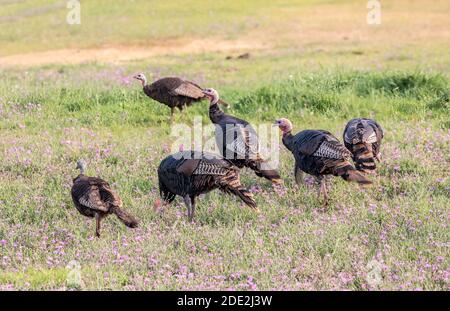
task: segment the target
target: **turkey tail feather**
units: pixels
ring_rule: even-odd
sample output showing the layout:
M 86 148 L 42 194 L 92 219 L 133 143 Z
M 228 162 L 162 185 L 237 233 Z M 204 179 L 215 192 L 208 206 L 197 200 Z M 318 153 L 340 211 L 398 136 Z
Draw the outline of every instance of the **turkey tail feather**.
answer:
M 260 172 L 262 176 L 263 177 L 267 179 L 276 184 L 282 184 L 282 180 L 279 174 L 276 170 L 261 170 Z
M 114 207 L 113 209 L 113 213 L 128 227 L 132 228 L 136 228 L 138 226 L 138 222 L 136 218 L 131 215 L 118 207 Z
M 247 205 L 258 212 L 259 210 L 254 199 L 253 194 L 246 189 L 240 182 L 237 172 L 232 173 L 225 176 L 220 176 L 218 183 L 221 190 L 225 192 L 233 194 L 237 196 Z
M 376 164 L 374 155 L 372 150 L 371 145 L 361 143 L 353 146 L 353 158 L 355 162 L 355 165 L 356 169 L 364 172 L 368 172 L 372 171 L 376 169 Z
M 335 174 L 343 178 L 344 180 L 349 181 L 356 182 L 363 185 L 368 185 L 372 184 L 372 181 L 370 180 L 361 173 L 356 170 L 348 161 L 346 161 L 335 167 Z
M 259 210 L 253 197 L 253 194 L 243 187 L 241 186 L 240 188 L 232 189 L 231 190 L 232 193 L 240 197 L 243 202 L 250 207 L 255 210 L 259 211 Z
M 267 162 L 263 161 L 249 161 L 248 163 L 248 167 L 254 171 L 257 176 L 266 178 L 268 180 L 276 184 L 281 184 L 282 180 L 279 174 L 276 170 L 272 169 L 262 169 L 262 165 L 267 165 Z
M 345 180 L 349 181 L 353 181 L 363 185 L 368 185 L 372 184 L 372 181 L 359 172 L 355 170 L 348 170 L 346 176 L 342 176 Z

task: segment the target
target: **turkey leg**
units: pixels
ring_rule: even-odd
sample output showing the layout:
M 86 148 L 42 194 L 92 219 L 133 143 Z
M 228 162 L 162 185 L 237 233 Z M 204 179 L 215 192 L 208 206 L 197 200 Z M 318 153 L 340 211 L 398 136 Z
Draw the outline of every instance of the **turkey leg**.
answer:
M 188 211 L 188 219 L 191 223 L 193 217 L 192 208 L 192 203 L 191 199 L 189 195 L 187 195 L 184 197 L 184 201 Z
M 319 185 L 318 194 L 317 198 L 318 198 L 319 201 L 321 199 L 321 195 L 322 193 L 324 198 L 323 205 L 325 208 L 328 204 L 328 196 L 326 182 L 326 178 L 325 178 L 322 176 L 318 177 L 316 177 L 316 180 Z
M 294 174 L 296 184 L 299 185 L 303 184 L 303 172 L 297 165 L 297 163 L 295 163 Z
M 196 202 L 195 201 L 195 197 L 193 196 L 189 198 L 191 199 L 191 217 L 190 221 L 192 222 L 194 217 L 195 209 Z
M 96 224 L 96 236 L 99 237 L 100 237 L 101 220 L 102 218 L 99 213 L 97 213 L 95 214 Z
M 170 119 L 171 125 L 174 121 L 174 119 L 175 107 L 171 107 L 171 115 Z
M 324 177 L 321 181 L 320 186 L 320 190 L 323 194 L 324 198 L 323 206 L 326 207 L 328 204 L 328 196 L 327 189 L 326 180 Z

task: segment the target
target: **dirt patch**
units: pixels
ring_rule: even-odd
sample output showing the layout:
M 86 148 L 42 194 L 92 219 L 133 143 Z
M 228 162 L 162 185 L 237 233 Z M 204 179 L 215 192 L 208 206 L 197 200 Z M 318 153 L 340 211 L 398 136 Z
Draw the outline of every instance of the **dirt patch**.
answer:
M 82 49 L 66 49 L 13 55 L 4 57 L 0 57 L 0 67 L 11 67 L 13 66 L 26 67 L 38 66 L 52 64 L 77 64 L 89 62 L 116 63 L 147 58 L 156 55 L 186 54 L 212 52 L 243 51 L 265 48 L 262 44 L 257 42 L 243 41 L 226 41 L 193 39 L 191 40 L 177 40 L 167 41 L 147 46 L 108 46 L 100 48 Z

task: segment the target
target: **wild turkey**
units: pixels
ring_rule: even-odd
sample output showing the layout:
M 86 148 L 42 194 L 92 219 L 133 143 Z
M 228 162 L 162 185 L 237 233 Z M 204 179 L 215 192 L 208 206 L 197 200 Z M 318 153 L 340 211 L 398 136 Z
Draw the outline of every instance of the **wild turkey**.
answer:
M 176 195 L 183 197 L 188 210 L 188 215 L 189 221 L 193 220 L 195 209 L 195 198 L 201 194 L 208 192 L 218 188 L 226 193 L 233 194 L 239 197 L 243 202 L 254 210 L 259 212 L 255 202 L 251 193 L 241 185 L 239 175 L 239 169 L 230 162 L 217 155 L 205 152 L 191 151 L 183 151 L 166 157 L 159 165 L 158 172 L 160 195 L 165 204 L 169 204 L 175 199 Z
M 366 173 L 373 172 L 376 168 L 375 158 L 376 159 L 381 162 L 380 147 L 383 136 L 383 131 L 380 125 L 374 120 L 362 118 L 355 118 L 348 122 L 345 128 L 343 136 L 345 146 L 351 151 L 353 160 L 357 169 Z
M 92 218 L 93 216 L 96 220 L 96 236 L 100 237 L 100 221 L 109 214 L 114 213 L 127 227 L 134 228 L 138 227 L 138 221 L 132 216 L 123 210 L 122 209 L 122 200 L 111 188 L 107 182 L 99 178 L 86 176 L 84 174 L 86 167 L 86 163 L 80 159 L 77 163 L 77 167 L 80 171 L 80 173 L 73 181 L 73 185 L 71 191 L 73 201 L 78 211 L 83 215 Z
M 247 167 L 253 170 L 257 176 L 266 178 L 276 184 L 282 183 L 279 173 L 268 165 L 267 161 L 261 157 L 258 148 L 258 135 L 252 126 L 246 121 L 226 114 L 220 109 L 219 105 L 220 101 L 218 92 L 211 88 L 202 91 L 210 100 L 209 115 L 210 119 L 215 126 L 215 136 L 216 142 L 221 154 L 239 168 Z
M 317 181 L 320 185 L 318 195 L 319 199 L 322 192 L 324 196 L 324 205 L 328 204 L 328 198 L 326 186 L 325 175 L 341 176 L 345 181 L 354 181 L 360 184 L 365 185 L 371 184 L 372 182 L 356 170 L 354 166 L 349 161 L 351 154 L 330 132 L 322 130 L 304 130 L 292 136 L 292 124 L 288 119 L 282 118 L 276 121 L 276 122 L 283 134 L 282 140 L 287 149 L 293 153 L 295 160 L 294 176 L 297 184 L 302 183 L 302 171 L 315 176 Z
M 189 106 L 194 102 L 202 101 L 205 97 L 200 86 L 193 82 L 187 81 L 177 77 L 166 77 L 158 80 L 149 85 L 147 84 L 147 80 L 144 74 L 141 73 L 133 77 L 142 83 L 144 93 L 149 97 L 157 101 L 166 105 L 171 108 L 171 122 L 173 119 L 175 108 L 178 108 L 181 112 L 185 106 Z

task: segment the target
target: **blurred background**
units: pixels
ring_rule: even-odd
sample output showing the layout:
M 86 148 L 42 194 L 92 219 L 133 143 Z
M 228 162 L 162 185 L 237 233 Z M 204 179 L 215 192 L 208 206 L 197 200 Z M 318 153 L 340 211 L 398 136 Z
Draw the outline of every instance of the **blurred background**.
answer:
M 276 67 L 286 69 L 294 65 L 317 66 L 327 66 L 341 64 L 367 68 L 376 68 L 393 66 L 401 67 L 413 65 L 449 71 L 450 11 L 450 2 L 446 0 L 427 1 L 423 0 L 385 0 L 381 1 L 347 0 L 328 1 L 324 0 L 291 0 L 275 1 L 253 0 L 243 1 L 207 0 L 203 1 L 187 0 L 162 1 L 126 0 L 111 1 L 101 0 L 80 1 L 80 24 L 68 24 L 68 16 L 78 1 L 18 0 L 0 0 L 0 66 L 31 66 L 58 63 L 72 64 L 97 61 L 111 63 L 176 55 L 181 57 L 194 54 L 209 53 L 219 54 L 224 57 L 250 52 L 252 57 L 277 62 Z M 368 24 L 368 16 L 376 7 L 374 3 L 381 4 L 379 24 Z

